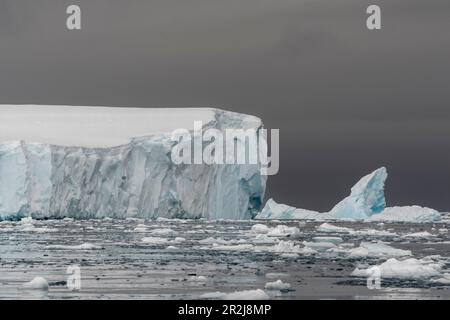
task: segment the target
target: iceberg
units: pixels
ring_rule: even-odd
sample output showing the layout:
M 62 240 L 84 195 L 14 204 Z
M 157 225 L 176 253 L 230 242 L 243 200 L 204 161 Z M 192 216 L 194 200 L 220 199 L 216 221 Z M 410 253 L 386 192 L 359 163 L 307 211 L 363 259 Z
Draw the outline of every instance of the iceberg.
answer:
M 30 216 L 36 218 L 105 218 L 149 218 L 164 217 L 169 218 L 248 219 L 253 217 L 260 211 L 266 184 L 266 176 L 260 175 L 260 164 L 173 164 L 170 151 L 176 142 L 171 139 L 171 133 L 177 129 L 193 130 L 195 121 L 201 121 L 204 129 L 263 129 L 262 121 L 257 117 L 210 108 L 128 108 L 16 105 L 0 105 L 0 220 L 21 218 Z
M 337 219 L 341 218 L 358 219 L 365 219 L 384 210 L 386 204 L 384 194 L 384 187 L 387 176 L 387 168 L 381 167 L 370 174 L 363 177 L 351 188 L 351 194 L 336 205 L 329 213 L 333 217 Z
M 381 167 L 360 179 L 351 189 L 351 194 L 338 203 L 328 212 L 320 212 L 292 207 L 284 204 L 280 204 L 271 199 L 269 199 L 263 209 L 255 218 L 264 220 L 265 219 L 322 220 L 351 220 L 403 222 L 436 222 L 441 221 L 442 214 L 433 209 L 419 206 L 408 206 L 386 207 L 384 191 L 385 182 L 388 175 L 385 167 Z

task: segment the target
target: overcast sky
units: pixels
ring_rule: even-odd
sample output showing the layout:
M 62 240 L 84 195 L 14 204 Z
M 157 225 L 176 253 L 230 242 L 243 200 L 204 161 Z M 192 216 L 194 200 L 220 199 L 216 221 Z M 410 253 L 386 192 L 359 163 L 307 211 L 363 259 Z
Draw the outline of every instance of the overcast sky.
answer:
M 159 107 L 214 106 L 261 117 L 268 128 L 280 128 L 281 142 L 280 174 L 269 178 L 267 196 L 288 204 L 316 210 L 327 210 L 347 194 L 358 178 L 382 165 L 388 167 L 387 200 L 389 205 L 419 204 L 450 212 L 450 0 L 401 0 L 391 1 L 339 0 L 104 0 L 0 0 L 0 103 L 20 103 Z M 82 31 L 68 31 L 65 26 L 66 7 L 70 4 L 79 4 L 82 10 Z M 365 27 L 366 9 L 369 4 L 379 4 L 382 10 L 382 31 L 370 31 Z

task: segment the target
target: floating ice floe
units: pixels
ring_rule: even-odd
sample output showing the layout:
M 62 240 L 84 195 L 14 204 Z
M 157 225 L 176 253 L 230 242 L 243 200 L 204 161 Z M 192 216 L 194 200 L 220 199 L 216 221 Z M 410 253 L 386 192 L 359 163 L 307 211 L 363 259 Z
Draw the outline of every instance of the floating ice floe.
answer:
M 49 287 L 49 285 L 46 279 L 42 277 L 35 277 L 34 279 L 29 282 L 23 284 L 23 288 L 27 289 L 38 290 L 48 291 Z
M 427 239 L 432 238 L 437 236 L 426 231 L 421 231 L 423 232 L 418 232 L 406 234 L 401 237 L 406 238 L 414 238 Z
M 138 224 L 134 229 L 133 231 L 136 232 L 148 232 L 147 226 L 144 224 Z
M 273 282 L 268 282 L 266 283 L 265 288 L 267 290 L 289 290 L 291 287 L 292 286 L 288 283 L 286 283 L 279 279 Z
M 194 282 L 198 282 L 202 283 L 207 282 L 207 278 L 204 276 L 191 276 L 189 279 L 189 281 Z
M 84 244 L 76 245 L 49 245 L 45 246 L 46 249 L 55 250 L 97 250 L 102 249 L 102 247 L 89 243 L 82 243 Z
M 341 227 L 337 226 L 327 223 L 324 223 L 317 227 L 317 231 L 321 232 L 330 233 L 349 233 L 354 231 L 353 229 L 345 227 Z
M 377 266 L 380 272 L 380 276 L 383 278 L 414 279 L 423 279 L 440 276 L 442 267 L 442 263 L 436 262 L 432 258 L 427 258 L 419 259 L 411 258 L 404 260 L 398 260 L 394 258 L 389 259 L 385 262 Z M 372 266 L 371 268 L 365 269 L 361 269 L 357 268 L 353 271 L 352 276 L 365 277 L 371 274 Z
M 145 237 L 141 239 L 142 242 L 148 244 L 152 244 L 157 245 L 169 243 L 171 241 L 167 238 L 155 237 Z
M 250 233 L 255 234 L 265 234 L 270 237 L 296 237 L 300 235 L 300 230 L 296 227 L 292 227 L 284 225 L 277 225 L 276 227 L 272 228 L 262 224 L 257 224 L 252 226 Z
M 399 235 L 397 233 L 386 230 L 368 229 L 363 229 L 361 230 L 354 230 L 349 233 L 351 235 L 356 235 L 363 236 L 368 237 L 366 236 L 377 237 L 394 237 Z
M 313 237 L 312 241 L 313 240 L 315 242 L 329 242 L 334 244 L 337 245 L 343 242 L 343 239 L 340 237 L 325 237 L 322 236 L 318 237 Z
M 57 232 L 58 230 L 54 228 L 42 227 L 37 227 L 33 224 L 37 222 L 37 221 L 32 219 L 31 217 L 25 217 L 27 218 L 22 218 L 18 224 L 16 225 L 16 229 L 14 230 L 21 232 L 31 232 L 40 233 L 53 232 Z
M 276 253 L 305 253 L 304 249 L 297 245 L 292 241 L 287 241 L 281 240 L 281 241 L 272 247 L 271 250 L 272 251 Z M 311 253 L 311 252 L 312 251 L 308 252 Z
M 177 234 L 179 233 L 169 228 L 162 228 L 160 229 L 154 229 L 149 231 L 151 234 L 159 236 L 172 236 Z
M 412 254 L 410 250 L 405 250 L 392 247 L 384 243 L 380 242 L 376 243 L 366 242 L 361 242 L 359 247 L 350 249 L 349 254 L 350 257 L 396 257 L 411 256 Z
M 368 218 L 369 221 L 389 221 L 396 222 L 394 221 L 405 222 L 414 222 L 418 223 L 423 222 L 436 222 L 441 220 L 441 214 L 437 211 L 433 209 L 425 207 L 417 206 L 406 206 L 400 207 L 388 207 L 384 209 L 381 213 L 374 215 Z
M 230 293 L 217 292 L 207 293 L 200 295 L 199 299 L 209 299 L 232 300 L 268 300 L 269 296 L 261 289 L 256 289 L 254 290 L 249 290 L 237 291 Z
M 321 213 L 314 211 L 292 207 L 284 204 L 280 204 L 276 202 L 271 198 L 266 203 L 266 204 L 262 210 L 254 219 L 310 219 L 312 220 L 325 219 L 327 218 L 326 214 Z
M 270 230 L 267 234 L 268 236 L 273 237 L 295 237 L 300 235 L 300 230 L 296 227 L 291 227 L 283 225 L 277 225 L 276 227 Z
M 319 220 L 354 220 L 377 221 L 420 222 L 436 222 L 441 220 L 441 214 L 437 211 L 433 209 L 417 206 L 391 207 L 386 207 L 384 191 L 384 187 L 387 176 L 387 172 L 386 168 L 382 167 L 367 175 L 360 179 L 351 189 L 350 195 L 337 204 L 328 212 L 321 213 L 314 211 L 296 208 L 283 204 L 276 203 L 273 199 L 269 199 L 263 209 L 256 217 L 256 219 L 296 219 Z
M 129 217 L 146 218 L 164 217 L 169 218 L 250 219 L 260 210 L 266 184 L 267 176 L 261 174 L 261 164 L 243 164 L 223 165 L 219 164 L 175 165 L 171 157 L 174 146 L 182 147 L 189 142 L 195 128 L 194 123 L 201 123 L 202 131 L 213 129 L 224 135 L 227 129 L 250 130 L 258 139 L 258 147 L 266 145 L 262 120 L 256 117 L 212 108 L 118 108 L 71 106 L 25 105 L 0 105 L 0 220 L 21 218 L 29 215 L 40 218 L 61 218 L 67 216 L 75 218 Z M 178 138 L 171 134 L 178 129 L 186 129 L 186 135 Z M 206 142 L 202 147 L 206 149 Z

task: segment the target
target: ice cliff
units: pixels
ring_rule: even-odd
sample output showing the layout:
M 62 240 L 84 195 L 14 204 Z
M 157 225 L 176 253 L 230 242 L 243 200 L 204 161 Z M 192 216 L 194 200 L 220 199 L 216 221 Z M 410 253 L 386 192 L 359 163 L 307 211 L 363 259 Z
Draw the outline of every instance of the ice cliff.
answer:
M 52 106 L 20 106 L 2 105 L 0 109 L 0 219 L 16 219 L 26 216 L 39 218 L 72 217 L 79 218 L 124 217 L 158 217 L 247 219 L 253 217 L 260 210 L 267 177 L 260 175 L 260 165 L 209 165 L 205 164 L 185 165 L 172 164 L 170 152 L 174 142 L 170 139 L 172 131 L 178 128 L 192 129 L 194 121 L 202 121 L 204 128 L 262 129 L 262 121 L 256 117 L 209 108 L 184 108 L 156 109 Z
M 439 221 L 442 215 L 437 211 L 433 209 L 416 206 L 392 207 L 386 207 L 386 203 L 384 193 L 384 187 L 387 176 L 387 172 L 386 168 L 382 167 L 367 175 L 360 179 L 351 189 L 350 195 L 337 204 L 328 212 L 321 213 L 319 212 L 291 207 L 284 204 L 278 204 L 273 199 L 269 199 L 261 212 L 256 217 L 256 219 L 309 219 L 314 220 L 333 219 L 335 220 L 344 219 L 376 221 L 394 221 L 417 222 L 428 222 Z

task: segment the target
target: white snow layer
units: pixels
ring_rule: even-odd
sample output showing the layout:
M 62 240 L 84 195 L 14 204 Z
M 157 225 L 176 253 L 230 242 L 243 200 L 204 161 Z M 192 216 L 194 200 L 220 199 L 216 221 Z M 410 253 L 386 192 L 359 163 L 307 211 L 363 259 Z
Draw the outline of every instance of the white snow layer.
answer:
M 384 192 L 384 187 L 387 176 L 386 168 L 382 167 L 367 175 L 360 179 L 351 189 L 350 195 L 337 204 L 328 212 L 322 213 L 310 210 L 294 208 L 284 204 L 278 204 L 273 199 L 269 199 L 261 212 L 256 217 L 256 219 L 298 219 L 321 220 L 350 220 L 387 221 L 420 222 L 433 222 L 441 220 L 441 214 L 437 211 L 433 209 L 416 206 L 394 207 L 386 207 Z
M 378 266 L 382 278 L 418 279 L 428 278 L 438 276 L 441 274 L 442 264 L 427 258 L 419 259 L 411 258 L 404 260 L 398 260 L 394 258 L 389 259 L 385 262 Z M 371 268 L 367 269 L 355 269 L 352 274 L 353 276 L 366 277 L 370 272 Z
M 131 217 L 148 218 L 163 217 L 174 218 L 245 219 L 252 218 L 260 209 L 265 189 L 266 177 L 260 175 L 260 165 L 173 165 L 170 153 L 175 142 L 170 140 L 173 129 L 192 129 L 195 121 L 202 121 L 204 130 L 211 128 L 222 130 L 234 128 L 241 129 L 262 129 L 262 121 L 256 117 L 210 108 L 165 109 L 49 106 L 22 106 L 0 105 L 0 220 L 21 218 L 26 216 L 55 218 L 60 217 L 89 218 L 113 217 L 122 218 Z

